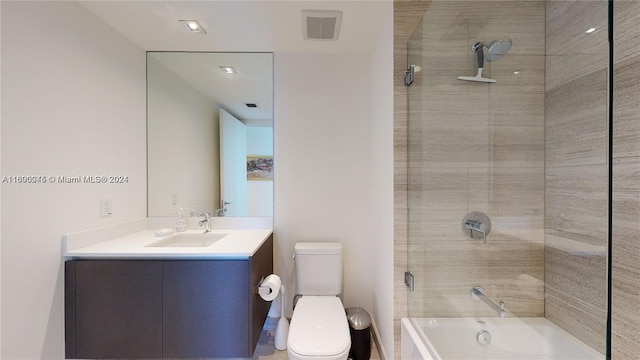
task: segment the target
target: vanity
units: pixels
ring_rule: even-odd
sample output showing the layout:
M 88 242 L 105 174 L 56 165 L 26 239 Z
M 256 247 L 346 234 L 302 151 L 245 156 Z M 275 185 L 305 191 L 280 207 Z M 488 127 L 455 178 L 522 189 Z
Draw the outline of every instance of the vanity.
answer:
M 202 231 L 189 230 L 172 236 L 156 237 L 153 230 L 144 230 L 77 248 L 68 248 L 62 251 L 67 259 L 65 263 L 65 358 L 235 358 L 252 356 L 271 304 L 261 299 L 257 291 L 260 280 L 273 272 L 273 236 L 271 230 L 255 230 L 213 230 L 206 241 L 201 236 Z
M 271 170 L 260 169 L 272 177 L 255 179 L 248 173 L 247 162 L 252 158 L 273 160 L 273 53 L 247 53 L 165 52 L 147 52 L 147 218 L 63 236 L 62 254 L 65 260 L 65 358 L 93 358 L 125 359 L 144 358 L 251 358 L 271 305 L 258 296 L 258 286 L 263 278 L 273 273 L 273 183 Z M 261 105 L 250 108 L 240 101 L 219 102 L 219 93 L 237 93 L 258 100 Z M 171 235 L 156 230 L 176 228 L 176 214 L 182 221 L 182 207 L 190 214 L 190 230 Z M 247 75 L 243 81 L 228 81 L 227 75 L 219 76 L 220 66 L 232 64 Z M 218 215 L 205 217 L 206 229 L 214 229 L 203 235 L 202 221 L 194 217 L 204 209 Z

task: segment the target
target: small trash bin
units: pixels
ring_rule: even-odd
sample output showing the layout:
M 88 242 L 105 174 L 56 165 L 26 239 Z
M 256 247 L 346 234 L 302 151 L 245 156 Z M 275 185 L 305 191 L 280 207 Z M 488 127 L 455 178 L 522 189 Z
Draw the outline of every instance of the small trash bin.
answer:
M 370 335 L 371 320 L 370 316 L 364 309 L 357 307 L 352 307 L 347 309 L 347 316 L 349 324 L 351 339 L 351 347 L 349 353 L 349 358 L 355 360 L 369 360 L 371 355 L 371 333 Z

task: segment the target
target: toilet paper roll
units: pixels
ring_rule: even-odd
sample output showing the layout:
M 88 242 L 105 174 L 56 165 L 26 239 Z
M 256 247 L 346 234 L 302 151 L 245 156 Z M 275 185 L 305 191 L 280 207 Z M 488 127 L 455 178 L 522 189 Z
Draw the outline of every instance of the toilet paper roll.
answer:
M 280 289 L 282 283 L 280 277 L 274 274 L 271 274 L 264 279 L 259 286 L 258 292 L 262 299 L 266 301 L 271 301 L 275 299 L 279 293 Z

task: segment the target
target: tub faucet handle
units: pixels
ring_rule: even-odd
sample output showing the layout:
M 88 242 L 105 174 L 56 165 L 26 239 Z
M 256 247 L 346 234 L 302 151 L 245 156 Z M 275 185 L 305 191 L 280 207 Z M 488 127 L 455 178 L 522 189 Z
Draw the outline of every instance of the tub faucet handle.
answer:
M 465 225 L 469 230 L 469 237 L 473 239 L 474 235 L 473 232 L 474 230 L 483 234 L 483 244 L 486 244 L 486 232 L 483 225 L 480 221 L 468 220 L 466 220 Z

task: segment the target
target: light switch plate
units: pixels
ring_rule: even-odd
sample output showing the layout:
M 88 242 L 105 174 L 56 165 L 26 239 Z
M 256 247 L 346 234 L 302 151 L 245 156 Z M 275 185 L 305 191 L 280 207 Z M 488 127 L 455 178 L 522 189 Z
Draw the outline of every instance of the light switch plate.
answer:
M 111 200 L 109 199 L 100 199 L 100 213 L 101 217 L 110 217 L 112 214 L 112 207 Z

